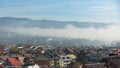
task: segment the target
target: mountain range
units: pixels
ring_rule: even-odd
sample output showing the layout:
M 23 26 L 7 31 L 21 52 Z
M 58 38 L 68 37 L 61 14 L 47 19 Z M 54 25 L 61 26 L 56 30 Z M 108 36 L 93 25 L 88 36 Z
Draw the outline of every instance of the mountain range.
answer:
M 0 20 L 0 27 L 32 27 L 47 28 L 56 28 L 54 29 L 59 28 L 64 28 L 68 25 L 72 25 L 78 28 L 87 28 L 91 27 L 96 28 L 101 28 L 105 27 L 109 25 L 112 25 L 114 23 L 100 23 L 96 22 L 98 23 L 92 22 L 84 22 L 70 21 L 61 21 L 47 20 L 34 20 L 27 18 L 21 18 L 7 17 L 1 17 Z

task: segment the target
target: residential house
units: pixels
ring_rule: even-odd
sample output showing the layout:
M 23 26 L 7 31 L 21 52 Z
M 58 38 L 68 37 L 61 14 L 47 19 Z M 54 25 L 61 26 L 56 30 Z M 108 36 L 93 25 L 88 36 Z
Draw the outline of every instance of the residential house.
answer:
M 17 58 L 8 58 L 5 63 L 6 67 L 22 67 L 23 65 L 21 61 L 16 57 Z
M 106 64 L 103 66 L 106 66 L 106 68 L 120 68 L 120 56 L 113 56 L 105 58 L 104 58 L 99 62 L 104 62 Z
M 73 62 L 71 63 L 70 63 L 68 68 L 82 68 L 83 66 L 81 63 L 77 62 Z
M 65 55 L 60 55 L 59 64 L 60 64 L 60 68 L 65 68 L 69 66 L 69 64 L 73 61 L 69 56 Z
M 39 56 L 35 58 L 35 63 L 39 65 L 40 67 L 41 68 L 49 68 L 50 66 L 50 61 L 48 57 L 44 55 L 39 55 Z
M 93 63 L 89 64 L 86 64 L 82 67 L 85 68 L 105 68 L 104 63 Z
M 34 65 L 30 65 L 25 67 L 26 68 L 41 68 L 39 65 L 35 64 Z

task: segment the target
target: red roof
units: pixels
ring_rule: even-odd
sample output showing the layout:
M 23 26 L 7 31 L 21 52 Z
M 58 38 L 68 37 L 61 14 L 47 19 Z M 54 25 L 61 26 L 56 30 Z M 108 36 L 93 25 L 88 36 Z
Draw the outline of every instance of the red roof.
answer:
M 14 66 L 22 66 L 23 65 L 21 61 L 18 59 L 14 58 L 10 58 L 8 59 L 10 63 Z

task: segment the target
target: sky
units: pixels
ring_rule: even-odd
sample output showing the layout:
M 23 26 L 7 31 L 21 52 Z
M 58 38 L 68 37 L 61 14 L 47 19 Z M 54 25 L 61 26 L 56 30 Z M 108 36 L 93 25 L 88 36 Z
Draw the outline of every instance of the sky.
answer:
M 40 20 L 44 19 L 49 20 L 68 21 L 74 21 L 85 22 L 89 22 L 106 23 L 119 23 L 120 13 L 120 0 L 0 0 L 0 17 L 17 17 L 28 18 L 36 20 Z

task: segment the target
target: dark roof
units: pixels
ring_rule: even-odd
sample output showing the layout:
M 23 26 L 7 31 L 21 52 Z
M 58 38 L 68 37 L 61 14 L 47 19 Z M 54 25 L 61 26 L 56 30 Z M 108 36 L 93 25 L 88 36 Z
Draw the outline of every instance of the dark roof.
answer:
M 104 58 L 99 62 L 106 62 L 104 63 L 111 62 L 113 64 L 120 64 L 120 56 L 113 56 L 111 57 Z
M 35 63 L 39 65 L 45 65 L 50 66 L 50 61 L 46 60 L 35 60 Z
M 72 68 L 79 68 L 82 64 L 78 62 L 73 62 L 71 63 L 70 63 L 69 67 Z
M 36 60 L 49 60 L 49 58 L 45 55 L 39 55 L 39 56 L 34 59 Z
M 86 68 L 104 68 L 104 63 L 95 63 L 93 64 L 85 64 Z
M 115 66 L 120 67 L 120 56 L 113 56 L 111 57 L 103 58 L 101 61 L 101 62 L 105 62 L 105 65 L 103 66 L 114 68 L 115 68 L 117 67 Z
M 1 66 L 0 64 L 0 68 L 5 68 L 5 65 L 2 64 Z

